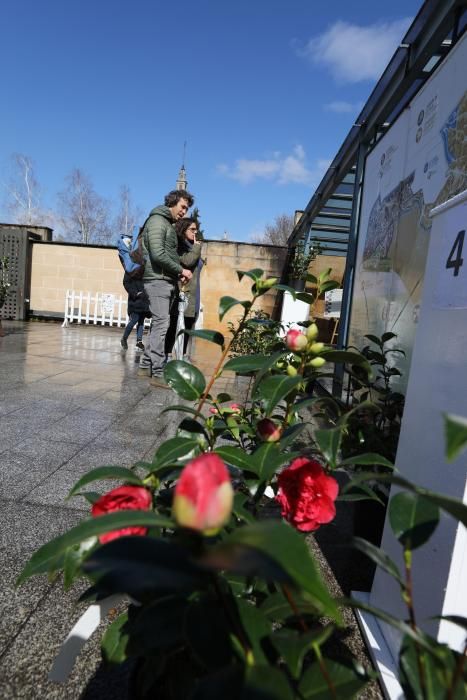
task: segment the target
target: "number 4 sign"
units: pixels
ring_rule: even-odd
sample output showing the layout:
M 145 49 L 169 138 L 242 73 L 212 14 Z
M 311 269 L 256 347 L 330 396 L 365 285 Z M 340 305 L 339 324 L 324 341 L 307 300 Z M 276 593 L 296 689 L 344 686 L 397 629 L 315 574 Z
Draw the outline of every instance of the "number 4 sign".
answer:
M 467 190 L 432 210 L 433 224 L 431 233 L 432 243 L 436 250 L 436 264 L 433 306 L 443 308 L 467 308 L 467 265 L 464 265 L 464 247 L 467 224 Z M 426 274 L 430 274 L 429 269 Z

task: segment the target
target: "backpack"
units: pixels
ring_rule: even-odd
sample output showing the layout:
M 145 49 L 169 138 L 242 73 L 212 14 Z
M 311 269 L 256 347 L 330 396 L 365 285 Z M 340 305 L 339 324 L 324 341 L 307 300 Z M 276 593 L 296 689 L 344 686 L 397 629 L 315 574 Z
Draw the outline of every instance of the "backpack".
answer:
M 135 227 L 132 236 L 123 234 L 118 243 L 117 248 L 120 261 L 126 273 L 133 279 L 140 279 L 144 276 L 145 260 L 142 248 L 142 233 L 145 225 L 140 228 Z

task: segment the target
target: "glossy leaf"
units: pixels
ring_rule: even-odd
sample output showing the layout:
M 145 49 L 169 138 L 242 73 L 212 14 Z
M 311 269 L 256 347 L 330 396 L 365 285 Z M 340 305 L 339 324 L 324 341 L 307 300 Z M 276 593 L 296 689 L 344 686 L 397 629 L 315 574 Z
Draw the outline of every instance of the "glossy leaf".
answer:
M 241 448 L 232 446 L 217 446 L 215 451 L 227 464 L 238 468 L 243 471 L 252 472 L 258 475 L 258 473 L 253 457 Z
M 342 437 L 342 430 L 339 426 L 338 428 L 320 429 L 315 430 L 314 437 L 326 461 L 332 468 L 336 468 L 338 455 Z
M 53 539 L 38 549 L 32 556 L 17 579 L 17 586 L 33 575 L 56 570 L 55 563 L 60 555 L 63 555 L 67 548 L 80 543 L 91 537 L 100 535 L 110 531 L 132 526 L 161 527 L 173 527 L 173 522 L 169 519 L 149 511 L 130 511 L 126 510 L 113 513 L 88 520 L 82 522 L 62 535 Z
M 289 453 L 280 451 L 277 444 L 273 443 L 263 443 L 251 456 L 254 461 L 256 471 L 261 481 L 269 482 L 276 472 L 282 465 L 290 462 L 299 453 Z
M 382 337 L 381 340 L 378 336 L 371 334 L 367 334 L 363 336 L 380 347 L 381 347 L 382 341 Z M 368 347 L 370 346 L 365 346 Z
M 219 307 L 219 320 L 221 321 L 227 312 L 235 306 L 240 305 L 244 307 L 244 309 L 248 309 L 252 306 L 250 301 L 241 301 L 237 299 L 230 296 L 224 296 L 220 298 Z
M 299 679 L 302 671 L 302 667 L 305 656 L 312 649 L 312 645 L 320 646 L 328 639 L 334 630 L 333 625 L 329 625 L 322 629 L 317 629 L 299 634 L 295 631 L 285 629 L 275 632 L 271 639 L 272 643 L 286 663 L 290 672 L 295 680 Z
M 451 462 L 455 460 L 467 446 L 467 419 L 462 417 L 449 414 L 444 414 L 444 427 L 446 447 L 446 457 L 448 462 Z
M 439 520 L 439 511 L 438 507 L 422 496 L 415 493 L 400 492 L 391 498 L 388 510 L 391 527 L 395 536 L 401 543 L 405 547 L 412 549 L 417 548 L 426 542 L 431 536 L 437 527 Z
M 265 401 L 265 412 L 268 416 L 277 405 L 281 401 L 301 384 L 303 380 L 302 376 L 291 377 L 279 375 L 269 377 L 261 381 L 257 388 L 257 393 Z
M 302 697 L 306 700 L 328 700 L 333 697 L 336 700 L 350 700 L 359 696 L 360 692 L 364 687 L 369 679 L 361 675 L 349 665 L 344 665 L 325 657 L 323 661 L 328 680 L 332 685 L 332 691 L 318 663 L 314 663 L 307 669 L 300 682 L 299 689 Z
M 339 501 L 352 501 L 373 500 L 385 507 L 387 505 L 383 501 L 375 492 L 371 487 L 361 484 L 356 485 L 351 481 L 344 485 L 344 486 L 340 492 L 338 498 Z
M 166 407 L 160 412 L 161 414 L 169 412 L 182 412 L 187 413 L 196 417 L 201 420 L 205 420 L 205 417 L 193 408 L 188 406 L 182 405 L 171 405 Z
M 322 294 L 326 292 L 331 290 L 340 288 L 341 287 L 340 283 L 332 280 L 331 280 L 323 282 L 320 286 L 320 291 Z
M 106 629 L 102 638 L 101 644 L 102 654 L 105 661 L 111 664 L 118 664 L 122 663 L 127 659 L 127 655 L 126 651 L 129 639 L 128 626 L 128 611 L 126 611 L 115 619 Z
M 250 355 L 235 357 L 228 360 L 225 364 L 223 369 L 240 373 L 246 373 L 259 370 L 264 366 L 268 364 L 269 358 L 263 354 L 258 354 L 256 355 Z
M 412 639 L 405 637 L 402 642 L 399 657 L 400 678 L 401 684 L 405 692 L 406 697 L 416 700 L 436 700 L 447 697 L 453 700 L 464 700 L 466 696 L 467 684 L 467 678 L 465 673 L 458 680 L 455 690 L 448 695 L 445 691 L 451 686 L 456 666 L 458 655 L 447 647 L 439 645 L 437 658 L 421 650 L 417 650 L 415 643 Z M 419 653 L 423 669 L 423 686 L 420 680 L 418 658 Z
M 310 273 L 307 273 L 306 277 L 306 281 L 316 285 L 318 282 L 318 278 L 314 275 Z
M 293 287 L 283 284 L 280 283 L 275 285 L 275 289 L 280 290 L 284 292 L 286 292 L 290 294 L 295 301 L 297 293 L 296 291 Z
M 282 450 L 292 445 L 297 438 L 309 425 L 305 423 L 296 423 L 293 425 L 288 427 L 283 433 L 280 440 L 280 446 Z
M 384 466 L 392 470 L 394 467 L 393 463 L 392 463 L 383 456 L 376 453 L 364 453 L 362 454 L 353 456 L 345 459 L 339 462 L 340 466 L 354 465 L 367 466 L 379 465 Z
M 275 367 L 276 363 L 283 358 L 287 356 L 288 353 L 285 353 L 281 350 L 274 353 L 265 359 L 267 360 L 256 372 L 255 380 L 251 391 L 251 395 L 253 398 L 256 394 L 258 385 L 261 381 L 266 373 L 270 370 Z
M 184 619 L 187 608 L 187 602 L 184 596 L 163 593 L 150 603 L 145 602 L 144 606 L 131 606 L 129 616 L 130 638 L 127 649 L 132 655 L 141 657 L 143 656 L 156 655 L 169 651 L 183 642 L 183 627 Z M 159 571 L 157 565 L 153 571 L 148 570 L 151 576 L 158 575 Z M 140 563 L 136 561 L 136 571 L 141 571 Z M 182 576 L 186 576 L 187 572 L 183 570 Z M 162 576 L 166 576 L 166 572 L 162 571 Z M 170 575 L 167 583 L 170 587 Z
M 183 329 L 179 332 L 194 337 L 199 338 L 218 345 L 223 348 L 225 340 L 223 335 L 219 331 L 204 329 L 191 330 Z
M 67 495 L 66 500 L 80 492 L 81 489 L 88 484 L 98 480 L 103 480 L 114 479 L 131 484 L 142 485 L 142 481 L 135 472 L 127 468 L 118 466 L 103 466 L 92 470 L 87 473 L 75 484 Z
M 321 580 L 318 569 L 303 537 L 288 524 L 280 522 L 265 521 L 242 527 L 233 532 L 226 538 L 221 546 L 242 546 L 260 550 L 277 563 L 295 585 L 305 591 L 316 606 L 324 613 L 337 621 L 341 618 L 336 604 Z
M 294 700 L 295 696 L 284 674 L 270 665 L 255 665 L 247 667 L 245 678 L 245 688 L 243 693 L 240 697 L 246 700 Z
M 263 614 L 262 611 L 241 598 L 234 599 L 241 625 L 249 641 L 253 655 L 255 664 L 268 663 L 263 651 L 262 643 L 272 630 L 271 624 Z
M 422 487 L 416 486 L 406 479 L 397 474 L 379 474 L 375 472 L 366 472 L 354 476 L 351 483 L 355 484 L 366 481 L 376 481 L 384 483 L 393 483 L 411 492 L 416 493 L 422 496 L 439 507 L 467 527 L 467 505 L 460 500 L 432 492 Z
M 224 667 L 232 663 L 233 649 L 230 640 L 230 631 L 224 608 L 218 599 L 211 594 L 205 594 L 196 599 L 192 600 L 187 611 L 184 624 L 184 631 L 188 644 L 195 656 L 207 669 L 212 670 Z
M 364 554 L 383 570 L 398 581 L 402 585 L 404 585 L 404 581 L 397 566 L 394 562 L 383 550 L 364 539 L 355 536 L 352 540 L 352 546 Z
M 381 337 L 381 341 L 383 344 L 387 342 L 392 339 L 397 337 L 397 334 L 390 332 L 384 332 Z
M 245 504 L 248 500 L 248 496 L 241 493 L 236 493 L 234 497 L 233 510 L 234 515 L 240 520 L 242 520 L 247 523 L 251 523 L 255 522 L 255 518 L 252 513 L 245 508 Z M 243 584 L 242 589 L 243 591 Z
M 293 600 L 295 609 L 292 608 L 289 602 L 283 593 L 278 592 L 268 595 L 260 607 L 264 615 L 273 621 L 281 621 L 289 619 L 296 618 L 296 611 L 301 615 L 316 615 L 317 611 L 316 607 L 296 594 L 294 595 Z
M 192 561 L 188 551 L 172 542 L 154 537 L 128 536 L 114 540 L 92 552 L 83 564 L 83 571 L 107 593 L 124 593 L 137 600 L 145 600 L 156 593 L 171 593 L 192 591 L 207 585 L 209 574 Z
M 199 398 L 206 388 L 206 384 L 204 376 L 199 369 L 187 362 L 180 360 L 175 360 L 168 363 L 164 368 L 164 378 L 168 385 L 180 396 L 184 399 L 193 401 Z
M 311 305 L 315 302 L 315 298 L 312 294 L 305 292 L 297 292 L 296 295 L 296 300 L 298 300 L 308 304 Z
M 196 439 L 183 437 L 176 437 L 165 441 L 157 450 L 154 456 L 152 471 L 156 471 L 169 465 L 177 463 L 177 461 L 189 455 L 194 450 L 198 448 L 198 442 Z
M 261 268 L 255 268 L 248 271 L 237 270 L 237 275 L 240 282 L 245 276 L 250 278 L 255 282 L 259 280 L 263 276 L 264 272 Z
M 321 354 L 326 360 L 328 362 L 339 363 L 343 363 L 351 365 L 358 365 L 367 371 L 368 375 L 371 375 L 372 370 L 367 360 L 362 354 L 350 351 L 332 350 L 324 350 Z

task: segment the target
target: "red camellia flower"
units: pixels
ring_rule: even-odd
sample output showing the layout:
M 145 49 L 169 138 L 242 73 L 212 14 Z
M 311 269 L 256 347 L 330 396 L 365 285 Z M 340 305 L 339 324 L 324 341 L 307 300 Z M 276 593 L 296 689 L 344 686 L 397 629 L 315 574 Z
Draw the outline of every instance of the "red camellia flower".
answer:
M 334 519 L 336 512 L 334 502 L 338 494 L 338 484 L 334 478 L 326 475 L 321 465 L 317 462 L 303 457 L 294 459 L 288 468 L 283 470 L 278 477 L 279 489 L 276 499 L 282 506 L 281 515 L 297 529 L 304 532 L 317 530 L 321 524 L 328 523 Z
M 288 349 L 297 352 L 302 352 L 306 347 L 308 343 L 308 340 L 305 334 L 296 329 L 292 329 L 287 332 L 286 339 L 286 345 Z
M 221 458 L 215 453 L 207 453 L 198 456 L 186 465 L 182 472 L 175 489 L 173 508 L 174 517 L 180 526 L 202 531 L 207 534 L 214 534 L 229 518 L 232 510 L 233 500 L 233 490 L 227 468 Z
M 150 510 L 152 503 L 152 498 L 151 494 L 147 489 L 137 486 L 129 485 L 116 488 L 99 498 L 92 506 L 91 515 L 96 517 L 110 513 L 125 510 Z M 134 526 L 129 527 L 109 532 L 99 536 L 99 541 L 104 544 L 122 536 L 133 535 L 145 535 L 148 527 Z
M 257 423 L 257 433 L 261 440 L 265 442 L 277 442 L 280 438 L 282 434 L 282 429 L 275 422 L 268 418 L 264 418 Z

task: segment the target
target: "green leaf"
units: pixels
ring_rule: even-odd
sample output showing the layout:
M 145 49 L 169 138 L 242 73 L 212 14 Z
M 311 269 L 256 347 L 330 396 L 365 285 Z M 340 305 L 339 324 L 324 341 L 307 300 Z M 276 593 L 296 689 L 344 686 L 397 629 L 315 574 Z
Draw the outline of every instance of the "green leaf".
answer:
M 233 650 L 230 640 L 230 634 L 229 625 L 223 605 L 213 594 L 205 594 L 196 599 L 192 600 L 187 611 L 184 624 L 184 634 L 195 657 L 200 660 L 203 666 L 210 670 L 215 670 L 232 664 Z
M 255 355 L 251 355 L 235 357 L 228 360 L 222 369 L 226 370 L 244 373 L 256 371 L 268 364 L 269 358 L 263 354 L 259 354 Z
M 266 373 L 275 366 L 278 361 L 283 358 L 287 356 L 288 353 L 285 353 L 281 351 L 277 351 L 265 359 L 267 360 L 256 373 L 255 381 L 253 386 L 251 390 L 251 396 L 255 397 L 258 385 Z
M 197 450 L 199 446 L 197 439 L 182 437 L 176 437 L 165 441 L 157 450 L 154 456 L 153 462 L 152 471 L 156 471 L 169 465 L 176 464 L 180 460 L 189 455 L 193 450 Z
M 354 485 L 353 480 L 344 485 L 344 486 L 340 492 L 338 498 L 339 501 L 350 501 L 373 500 L 379 503 L 383 506 L 386 506 L 382 499 L 378 497 L 378 496 L 372 488 L 363 484 Z
M 322 612 L 335 620 L 340 620 L 340 615 L 336 604 L 321 580 L 317 567 L 304 538 L 287 523 L 266 521 L 239 528 L 225 539 L 222 546 L 229 545 L 237 546 L 241 545 L 260 550 L 277 563 L 296 585 L 308 594 L 313 602 Z
M 467 419 L 456 415 L 444 413 L 444 425 L 446 448 L 446 457 L 448 462 L 451 462 L 457 458 L 460 453 L 464 450 L 467 445 Z
M 184 412 L 192 415 L 196 417 L 201 420 L 205 420 L 205 417 L 198 412 L 198 411 L 191 407 L 183 405 L 171 405 L 164 408 L 160 413 L 161 414 L 168 412 Z
M 237 697 L 245 698 L 247 700 L 294 700 L 295 696 L 285 676 L 282 672 L 269 665 L 261 665 L 247 666 L 245 681 L 245 689 L 243 694 Z
M 250 456 L 254 462 L 255 469 L 261 481 L 269 482 L 279 468 L 284 464 L 289 462 L 300 453 L 291 453 L 283 452 L 279 447 L 277 443 L 264 443 Z
M 358 365 L 365 369 L 368 375 L 372 375 L 372 369 L 366 358 L 360 353 L 349 351 L 334 350 L 324 350 L 320 353 L 326 360 L 328 362 L 332 362 L 336 364 L 343 363 L 353 365 Z
M 350 700 L 355 697 L 359 697 L 360 692 L 367 683 L 368 678 L 359 674 L 355 669 L 350 666 L 344 665 L 330 659 L 324 657 L 323 662 L 328 680 L 332 685 L 332 691 L 318 663 L 315 663 L 308 668 L 300 682 L 299 689 L 302 697 L 306 700 L 328 700 L 333 697 L 336 700 Z
M 397 474 L 379 474 L 375 472 L 365 472 L 353 477 L 352 482 L 355 484 L 366 481 L 374 481 L 392 483 L 425 497 L 428 500 L 433 503 L 459 521 L 467 528 L 467 505 L 458 499 L 432 492 L 422 487 L 416 486 L 404 478 Z
M 433 655 L 438 656 L 440 647 L 437 641 L 427 636 L 418 629 L 413 630 L 409 624 L 391 615 L 385 611 L 370 605 L 360 600 L 353 598 L 343 598 L 341 602 L 345 605 L 349 605 L 354 608 L 368 612 L 378 618 L 382 620 L 396 629 L 404 635 L 408 636 L 420 645 L 424 649 Z
M 265 401 L 265 412 L 268 416 L 280 401 L 281 401 L 304 381 L 302 376 L 291 377 L 279 375 L 268 377 L 260 382 L 257 387 L 257 393 Z
M 233 512 L 238 519 L 242 520 L 247 523 L 252 523 L 256 521 L 252 513 L 245 508 L 245 504 L 248 500 L 248 497 L 241 493 L 237 493 L 234 495 Z M 243 584 L 242 589 L 243 591 Z
M 323 282 L 320 286 L 320 290 L 321 294 L 334 289 L 337 289 L 341 287 L 340 283 L 332 280 L 331 280 Z
M 296 423 L 285 430 L 279 442 L 281 449 L 285 449 L 285 448 L 290 446 L 303 431 L 308 427 L 308 423 Z
M 196 337 L 216 344 L 223 348 L 225 340 L 223 335 L 219 331 L 204 329 L 194 330 L 182 329 L 181 333 L 182 332 L 192 337 Z
M 260 609 L 257 608 L 249 602 L 239 598 L 234 598 L 235 603 L 242 627 L 245 632 L 250 644 L 253 654 L 255 664 L 268 663 L 262 648 L 262 641 L 268 636 L 271 631 L 271 624 L 264 616 Z
M 217 403 L 224 403 L 230 401 L 232 401 L 232 396 L 228 393 L 222 392 L 217 395 L 216 400 Z
M 282 593 L 274 593 L 267 596 L 260 607 L 264 615 L 273 621 L 280 621 L 292 618 L 296 619 L 296 613 L 291 607 L 290 603 Z M 294 595 L 294 605 L 298 614 L 303 615 L 316 615 L 317 611 L 314 605 L 297 595 Z
M 363 454 L 350 457 L 339 462 L 340 466 L 355 465 L 359 465 L 363 466 L 368 465 L 372 466 L 375 465 L 381 465 L 386 467 L 390 469 L 394 469 L 394 465 L 388 460 L 384 457 L 376 453 L 363 453 Z
M 315 298 L 312 294 L 305 292 L 297 292 L 296 295 L 296 300 L 298 300 L 308 304 L 311 305 L 315 302 Z
M 99 589 L 107 594 L 124 593 L 138 601 L 150 599 L 167 593 L 192 592 L 207 586 L 211 575 L 192 560 L 189 550 L 165 539 L 153 537 L 126 536 L 114 540 L 94 550 L 83 564 L 83 570 L 97 585 Z
M 171 388 L 180 396 L 184 399 L 193 401 L 199 398 L 204 391 L 206 384 L 204 376 L 199 369 L 188 363 L 181 360 L 176 360 L 168 363 L 164 368 L 164 378 Z
M 306 281 L 311 283 L 312 284 L 318 284 L 318 278 L 314 275 L 310 273 L 309 272 L 306 276 Z
M 119 664 L 124 662 L 127 658 L 126 651 L 129 639 L 128 626 L 128 611 L 126 611 L 115 619 L 104 632 L 101 643 L 102 654 L 105 661 L 111 664 Z
M 322 454 L 326 461 L 332 468 L 336 468 L 337 464 L 337 459 L 342 437 L 342 427 L 337 427 L 339 428 L 319 429 L 315 430 L 314 437 L 319 447 Z
M 108 514 L 84 521 L 62 535 L 52 540 L 38 549 L 32 556 L 17 579 L 16 585 L 20 585 L 25 580 L 33 575 L 50 571 L 55 572 L 57 559 L 65 552 L 67 548 L 80 543 L 89 538 L 103 534 L 110 531 L 133 526 L 160 527 L 173 527 L 173 521 L 150 511 L 130 511 L 126 510 Z
M 439 520 L 439 511 L 438 507 L 422 496 L 415 493 L 400 492 L 391 498 L 388 511 L 390 524 L 395 536 L 401 543 L 405 547 L 412 549 L 417 548 L 426 542 L 431 536 L 437 527 Z
M 264 272 L 261 268 L 256 268 L 248 271 L 245 271 L 237 270 L 237 275 L 240 282 L 244 276 L 248 277 L 254 281 L 255 282 L 259 280 L 263 276 Z
M 378 566 L 398 581 L 403 587 L 404 581 L 397 566 L 389 556 L 381 549 L 369 542 L 359 537 L 354 537 L 352 540 L 353 547 L 360 551 L 373 561 Z
M 288 292 L 292 297 L 295 301 L 297 293 L 295 289 L 287 285 L 283 284 L 277 284 L 276 283 L 275 288 L 284 292 Z
M 230 296 L 224 296 L 220 298 L 219 307 L 219 320 L 221 321 L 227 312 L 235 306 L 238 305 L 242 305 L 245 309 L 249 309 L 251 306 L 251 301 L 241 301 L 234 298 Z
M 67 495 L 66 500 L 78 493 L 82 487 L 94 481 L 100 480 L 115 479 L 131 484 L 142 485 L 142 480 L 132 471 L 130 469 L 118 466 L 103 466 L 92 470 L 86 474 L 75 484 Z
M 259 474 L 253 458 L 241 448 L 232 446 L 217 446 L 215 452 L 228 464 L 238 468 L 243 471 L 252 472 L 257 475 Z
M 184 597 L 177 595 L 167 595 L 163 593 L 162 597 L 140 606 L 134 606 L 130 608 L 129 620 L 130 638 L 127 651 L 136 657 L 160 656 L 181 644 L 183 640 L 183 629 L 184 617 L 187 610 L 187 602 Z M 170 566 L 174 562 L 168 562 L 168 566 L 159 567 L 157 563 L 153 570 L 148 565 L 147 572 L 150 576 L 157 576 L 160 572 L 162 576 L 168 575 L 170 580 Z M 182 576 L 188 575 L 182 566 Z M 147 553 L 153 556 L 157 555 L 157 551 Z M 140 564 L 137 560 L 136 565 L 139 571 Z M 171 576 L 176 576 L 175 571 Z
M 434 657 L 422 650 L 417 650 L 416 644 L 412 639 L 405 637 L 402 642 L 399 657 L 400 679 L 406 697 L 418 700 L 436 700 L 447 697 L 457 700 L 463 700 L 466 696 L 466 676 L 459 678 L 455 691 L 447 696 L 446 691 L 451 686 L 455 671 L 458 655 L 443 645 L 439 645 L 438 656 Z M 424 690 L 420 680 L 418 659 L 419 655 L 423 668 Z
M 390 340 L 397 337 L 397 334 L 390 332 L 386 332 L 382 334 L 381 339 L 381 343 L 384 344 Z
M 383 341 L 378 336 L 371 334 L 367 334 L 363 336 L 380 347 L 382 346 Z
M 300 678 L 304 659 L 307 652 L 311 651 L 313 645 L 319 646 L 327 640 L 335 629 L 333 625 L 329 625 L 322 629 L 317 629 L 299 634 L 295 631 L 287 629 L 282 629 L 274 633 L 271 639 L 272 643 L 279 653 L 284 659 L 292 676 L 296 681 Z

